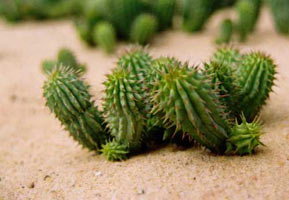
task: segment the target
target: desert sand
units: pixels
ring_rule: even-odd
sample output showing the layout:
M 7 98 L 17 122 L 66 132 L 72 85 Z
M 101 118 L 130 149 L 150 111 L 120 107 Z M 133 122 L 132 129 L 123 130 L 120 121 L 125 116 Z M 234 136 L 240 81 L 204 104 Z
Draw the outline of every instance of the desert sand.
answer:
M 83 149 L 72 140 L 45 106 L 45 102 L 42 96 L 42 86 L 45 79 L 40 70 L 40 62 L 46 58 L 54 58 L 59 48 L 64 47 L 70 47 L 75 52 L 81 62 L 85 62 L 89 69 L 85 79 L 92 85 L 91 90 L 97 103 L 100 104 L 105 76 L 115 65 L 118 56 L 108 56 L 98 49 L 91 49 L 84 46 L 78 39 L 70 21 L 47 22 L 28 22 L 13 26 L 0 22 L 0 179 L 0 200 L 53 199 L 59 200 L 110 199 L 268 199 L 289 199 L 289 43 L 289 37 L 278 35 L 274 30 L 271 18 L 267 11 L 263 13 L 257 30 L 245 44 L 239 45 L 243 52 L 254 50 L 262 50 L 273 56 L 278 66 L 278 77 L 277 84 L 266 105 L 262 109 L 261 118 L 264 123 L 264 135 L 261 139 L 267 146 L 258 148 L 256 154 L 252 156 L 218 156 L 198 148 L 193 148 L 182 150 L 172 145 L 147 153 L 135 156 L 126 161 L 120 162 L 109 162 L 101 155 Z M 187 60 L 192 64 L 197 65 L 210 58 L 216 47 L 212 44 L 221 17 L 217 16 L 209 24 L 205 32 L 191 35 L 178 31 L 170 31 L 156 37 L 153 43 L 148 50 L 153 56 L 166 55 L 175 56 L 182 60 Z M 118 48 L 120 53 L 128 45 L 122 44 Z

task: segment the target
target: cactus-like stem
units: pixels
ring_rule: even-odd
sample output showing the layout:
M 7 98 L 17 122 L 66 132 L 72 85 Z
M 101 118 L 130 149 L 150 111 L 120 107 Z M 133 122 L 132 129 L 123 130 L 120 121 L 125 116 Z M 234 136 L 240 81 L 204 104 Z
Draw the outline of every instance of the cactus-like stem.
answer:
M 239 64 L 243 56 L 238 49 L 233 48 L 229 47 L 219 48 L 214 54 L 209 64 L 205 64 L 206 73 L 210 76 L 213 84 L 212 86 L 219 91 L 219 95 L 222 96 L 221 101 L 226 107 L 226 111 L 230 113 L 230 117 L 233 121 L 237 117 L 239 117 L 240 113 L 237 106 L 238 102 L 239 88 L 236 82 L 237 76 L 236 72 L 239 67 Z
M 156 0 L 153 6 L 153 11 L 156 16 L 157 16 L 159 24 L 159 30 L 161 30 L 161 31 L 166 29 L 172 27 L 174 14 L 175 12 L 176 0 Z
M 240 35 L 240 41 L 244 41 L 246 40 L 249 33 L 253 31 L 257 21 L 259 17 L 260 8 L 261 4 L 260 0 L 241 0 L 237 2 L 236 7 L 238 14 L 238 18 L 237 29 Z
M 260 140 L 260 136 L 262 135 L 261 126 L 259 121 L 256 117 L 251 123 L 246 122 L 246 120 L 244 116 L 242 116 L 242 121 L 239 125 L 237 121 L 235 125 L 232 129 L 231 133 L 228 139 L 227 138 L 227 142 L 226 147 L 227 145 L 226 153 L 229 154 L 237 154 L 239 155 L 252 154 L 257 146 L 261 145 L 265 146 L 264 145 Z
M 134 21 L 131 28 L 130 37 L 133 42 L 143 45 L 147 44 L 151 39 L 153 37 L 157 30 L 158 24 L 157 20 L 153 15 L 147 14 L 141 14 L 143 15 L 139 15 Z
M 94 38 L 95 43 L 101 47 L 105 52 L 110 53 L 114 52 L 116 43 L 116 35 L 114 27 L 108 22 L 101 22 L 97 24 L 94 30 L 93 36 Z
M 183 0 L 182 11 L 183 9 L 183 25 L 185 30 L 191 32 L 199 31 L 203 29 L 203 27 L 209 18 L 213 11 L 213 7 L 214 1 L 210 0 Z
M 220 28 L 220 32 L 218 38 L 216 39 L 216 43 L 218 44 L 229 43 L 231 40 L 233 32 L 233 24 L 231 20 L 230 19 L 226 19 L 221 23 Z
M 224 48 L 218 50 L 214 55 L 211 63 L 205 66 L 207 72 L 212 78 L 213 82 L 219 82 L 218 88 L 224 97 L 225 103 L 233 115 L 240 120 L 240 115 L 243 113 L 247 121 L 250 122 L 256 117 L 272 90 L 274 83 L 276 71 L 276 66 L 271 58 L 263 53 L 259 52 L 255 52 L 244 55 L 240 54 L 237 49 L 228 48 Z
M 219 9 L 233 6 L 238 0 L 217 0 L 215 1 L 214 2 L 214 10 L 218 10 Z
M 42 68 L 42 72 L 47 75 L 50 76 L 50 75 L 54 70 L 54 68 L 61 68 L 61 66 L 65 66 L 67 68 L 72 69 L 70 70 L 76 74 L 76 75 L 80 77 L 81 76 L 86 72 L 86 66 L 87 65 L 78 63 L 78 62 L 73 52 L 70 50 L 66 48 L 62 48 L 58 53 L 58 56 L 57 61 L 51 60 L 45 60 L 43 61 L 41 66 Z
M 83 42 L 89 46 L 95 46 L 94 39 L 93 41 L 92 33 L 94 25 L 94 24 L 92 25 L 87 22 L 83 19 L 78 19 L 74 21 L 74 24 L 76 28 L 77 34 L 78 32 L 79 37 Z
M 78 65 L 77 60 L 76 62 L 76 58 L 72 51 L 68 49 L 64 48 L 59 50 L 57 58 L 59 63 L 65 66 L 69 66 L 73 69 L 77 67 Z
M 122 68 L 128 71 L 135 76 L 136 81 L 137 80 L 147 82 L 145 81 L 147 78 L 147 73 L 150 69 L 152 60 L 151 56 L 147 53 L 141 48 L 134 48 L 126 52 L 119 58 L 118 63 L 117 62 L 118 67 Z
M 7 21 L 12 22 L 17 22 L 23 20 L 23 14 L 20 10 L 21 2 L 19 1 L 1 1 L 1 13 L 0 13 Z
M 107 80 L 105 83 L 106 89 L 105 91 L 106 93 L 104 104 L 104 108 L 106 113 L 105 119 L 111 132 L 111 135 L 115 137 L 115 139 L 118 143 L 126 145 L 130 151 L 138 151 L 142 144 L 142 139 L 144 134 L 145 128 L 145 115 L 143 114 L 144 106 L 144 102 L 142 96 L 143 90 L 139 81 L 132 75 L 126 70 L 122 68 L 116 68 L 112 73 L 108 75 Z
M 147 73 L 147 91 L 152 91 L 155 84 L 162 79 L 161 74 L 162 73 L 164 73 L 168 72 L 168 69 L 175 66 L 176 65 L 181 65 L 181 62 L 177 60 L 173 57 L 161 57 L 154 60 L 153 61 L 150 69 Z M 164 113 L 159 112 L 155 114 L 152 114 L 150 119 L 152 123 L 152 127 L 156 126 L 157 127 L 165 127 L 162 120 L 161 119 L 164 115 Z M 166 135 L 164 139 L 167 139 L 173 136 L 174 134 L 175 133 L 171 131 L 167 132 L 166 130 Z
M 98 150 L 104 142 L 108 139 L 108 135 L 105 131 L 105 126 L 103 118 L 91 98 L 91 96 L 88 92 L 88 85 L 87 85 L 77 77 L 71 68 L 64 67 L 54 68 L 54 69 L 45 83 L 43 87 L 44 91 L 43 95 L 46 100 L 46 105 L 55 115 L 60 121 L 65 128 L 65 129 L 69 131 L 70 135 L 84 147 L 88 148 L 90 150 Z
M 32 19 L 41 20 L 51 18 L 57 18 L 72 15 L 77 15 L 81 9 L 82 3 L 77 0 L 60 0 L 56 1 L 44 0 L 0 0 L 0 14 L 4 16 L 7 21 L 12 22 L 17 22 L 23 20 Z
M 287 0 L 267 0 L 269 3 L 273 16 L 275 24 L 276 30 L 280 32 L 280 33 L 289 34 L 289 1 Z
M 141 10 L 141 1 L 137 0 L 107 0 L 107 5 L 109 9 L 108 17 L 109 21 L 113 24 L 117 31 L 118 35 L 122 38 L 127 38 L 129 37 L 131 25 L 133 21 L 140 12 Z
M 239 112 L 237 111 L 236 110 L 236 101 L 238 98 L 238 88 L 235 82 L 236 78 L 236 74 L 234 69 L 228 65 L 216 62 L 211 62 L 209 63 L 205 63 L 205 69 L 204 73 L 210 77 L 211 78 L 212 86 L 214 90 L 218 91 L 220 98 L 221 96 L 220 101 L 225 107 L 226 112 L 230 113 L 230 117 L 231 119 L 235 119 L 235 114 Z
M 84 7 L 83 12 L 84 17 L 87 24 L 93 27 L 95 25 L 105 18 L 107 14 L 106 12 L 108 11 L 106 0 L 87 0 Z
M 263 53 L 259 52 L 254 52 L 244 56 L 237 71 L 237 78 L 236 82 L 239 88 L 239 93 L 238 106 L 239 114 L 244 113 L 244 115 L 249 122 L 252 121 L 259 112 L 261 108 L 265 103 L 266 99 L 269 97 L 269 93 L 272 91 L 272 87 L 274 83 L 276 72 L 276 66 L 271 58 Z
M 164 122 L 169 126 L 176 126 L 176 131 L 181 130 L 185 133 L 187 133 L 197 141 L 215 153 L 223 153 L 225 150 L 225 141 L 228 136 L 227 134 L 230 130 L 229 126 L 226 121 L 224 111 L 219 105 L 218 98 L 216 91 L 214 91 L 204 75 L 198 73 L 196 69 L 185 66 L 176 65 L 176 66 L 168 68 L 167 72 L 160 72 L 161 80 L 155 83 L 154 87 L 152 100 L 154 104 L 153 112 L 156 113 L 160 112 L 165 113 Z
M 41 69 L 44 74 L 49 74 L 54 70 L 52 69 L 58 65 L 59 64 L 55 61 L 53 60 L 44 60 L 41 65 Z
M 121 144 L 115 141 L 110 141 L 112 142 L 107 142 L 106 144 L 102 145 L 102 147 L 101 151 L 106 158 L 111 161 L 121 161 L 127 159 L 127 155 L 129 154 L 129 151 L 127 146 L 123 144 Z
M 217 50 L 214 54 L 212 58 L 212 62 L 218 63 L 218 64 L 222 65 L 226 65 L 234 69 L 238 68 L 238 65 L 241 59 L 242 59 L 242 55 L 239 51 L 239 50 L 235 48 L 225 47 L 226 48 L 221 48 L 217 49 Z

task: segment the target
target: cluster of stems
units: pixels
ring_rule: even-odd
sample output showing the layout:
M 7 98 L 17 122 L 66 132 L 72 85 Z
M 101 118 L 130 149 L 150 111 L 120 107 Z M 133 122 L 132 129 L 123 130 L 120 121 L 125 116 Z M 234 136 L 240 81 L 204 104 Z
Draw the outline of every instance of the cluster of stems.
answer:
M 184 63 L 173 57 L 152 58 L 147 52 L 140 48 L 135 48 L 126 52 L 120 57 L 116 67 L 107 76 L 104 86 L 103 110 L 101 112 L 94 103 L 88 90 L 89 86 L 81 79 L 82 74 L 75 73 L 75 68 L 63 65 L 55 65 L 47 75 L 48 78 L 44 85 L 44 96 L 46 100 L 46 104 L 60 121 L 73 138 L 83 146 L 91 150 L 96 150 L 104 155 L 109 160 L 124 160 L 130 155 L 142 152 L 153 144 L 173 142 L 179 145 L 199 144 L 216 154 L 232 154 L 239 155 L 252 154 L 258 145 L 263 145 L 259 138 L 262 134 L 262 128 L 258 114 L 272 90 L 273 82 L 275 78 L 275 64 L 269 56 L 259 52 L 254 52 L 247 54 L 242 54 L 236 49 L 228 48 L 218 49 L 209 62 L 205 63 L 202 69 Z

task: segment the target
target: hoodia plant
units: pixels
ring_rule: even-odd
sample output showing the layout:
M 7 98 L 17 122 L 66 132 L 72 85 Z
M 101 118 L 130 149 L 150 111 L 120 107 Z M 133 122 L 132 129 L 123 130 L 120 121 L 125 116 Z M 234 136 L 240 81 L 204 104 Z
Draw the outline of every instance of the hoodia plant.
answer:
M 44 96 L 46 100 L 46 104 L 64 126 L 73 138 L 85 147 L 91 150 L 96 150 L 104 155 L 109 160 L 124 160 L 130 155 L 142 152 L 149 147 L 149 143 L 156 138 L 173 138 L 177 136 L 189 137 L 192 144 L 198 144 L 217 154 L 233 154 L 237 155 L 252 154 L 258 145 L 262 145 L 260 138 L 263 132 L 258 114 L 261 108 L 265 103 L 274 84 L 276 68 L 272 59 L 263 53 L 257 52 L 242 55 L 237 49 L 229 48 L 218 49 L 212 58 L 210 62 L 204 63 L 204 68 L 193 67 L 172 57 L 162 57 L 154 59 L 142 49 L 136 48 L 126 52 L 120 57 L 116 67 L 107 75 L 107 79 L 104 83 L 105 93 L 103 100 L 103 111 L 99 110 L 94 104 L 88 91 L 89 87 L 75 71 L 68 66 L 56 65 L 47 75 L 48 79 L 44 84 Z M 189 142 L 184 140 L 183 144 Z

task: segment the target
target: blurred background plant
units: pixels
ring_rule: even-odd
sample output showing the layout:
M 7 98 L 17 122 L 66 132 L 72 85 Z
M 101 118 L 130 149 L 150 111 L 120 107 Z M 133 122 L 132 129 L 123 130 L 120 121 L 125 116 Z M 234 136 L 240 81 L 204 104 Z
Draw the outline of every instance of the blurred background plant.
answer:
M 65 17 L 73 15 L 80 15 L 82 11 L 82 7 L 85 3 L 83 1 L 73 0 L 0 0 L 0 13 L 3 18 L 10 22 L 17 22 L 27 20 L 41 20 L 48 19 Z
M 77 0 L 0 0 L 0 15 L 9 22 L 18 22 L 26 20 L 39 20 L 69 17 L 73 19 L 77 32 L 82 41 L 89 46 L 98 46 L 109 54 L 114 52 L 117 41 L 122 40 L 143 45 L 150 43 L 156 34 L 163 31 L 174 28 L 180 28 L 190 33 L 198 32 L 204 30 L 207 23 L 214 14 L 221 11 L 225 8 L 230 8 L 234 11 L 236 18 L 226 17 L 222 20 L 219 26 L 219 33 L 216 40 L 217 44 L 229 43 L 236 38 L 234 35 L 238 36 L 240 42 L 245 42 L 250 34 L 254 31 L 260 15 L 261 9 L 265 3 L 270 9 L 275 23 L 276 30 L 280 33 L 289 34 L 289 0 L 85 0 L 81 1 Z

